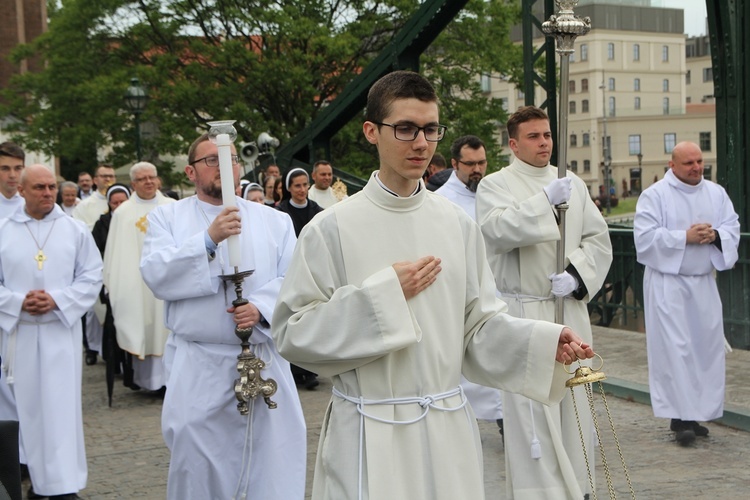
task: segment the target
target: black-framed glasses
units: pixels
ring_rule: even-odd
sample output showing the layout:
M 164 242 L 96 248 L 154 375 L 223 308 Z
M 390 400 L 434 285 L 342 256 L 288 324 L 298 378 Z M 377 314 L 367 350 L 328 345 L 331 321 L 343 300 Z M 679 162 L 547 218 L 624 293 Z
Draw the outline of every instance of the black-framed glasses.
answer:
M 219 167 L 219 157 L 216 155 L 209 155 L 202 158 L 194 160 L 191 164 L 192 166 L 201 161 L 204 161 L 207 166 L 214 168 Z M 237 155 L 231 155 L 231 160 L 234 165 L 240 164 L 240 157 Z
M 458 162 L 463 164 L 470 168 L 473 168 L 477 166 L 483 167 L 487 165 L 488 161 L 485 159 L 486 160 L 472 161 L 468 161 L 458 160 Z
M 391 127 L 394 131 L 394 136 L 397 140 L 406 141 L 412 141 L 416 139 L 420 131 L 424 132 L 425 139 L 429 142 L 438 142 L 442 140 L 447 129 L 447 126 L 443 125 L 428 125 L 424 127 L 419 127 L 412 124 L 391 124 L 379 122 L 372 122 L 378 125 Z

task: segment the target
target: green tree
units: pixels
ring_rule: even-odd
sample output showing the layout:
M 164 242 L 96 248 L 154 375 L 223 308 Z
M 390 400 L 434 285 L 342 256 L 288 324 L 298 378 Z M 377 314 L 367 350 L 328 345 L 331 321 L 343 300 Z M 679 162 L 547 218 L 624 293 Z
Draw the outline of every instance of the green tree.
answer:
M 184 153 L 198 131 L 213 119 L 235 118 L 241 139 L 248 142 L 265 130 L 284 142 L 305 127 L 389 42 L 419 5 L 417 0 L 294 0 L 261 1 L 213 0 L 139 0 L 64 0 L 50 3 L 48 33 L 14 51 L 13 59 L 40 57 L 46 64 L 45 71 L 15 76 L 3 94 L 7 104 L 2 110 L 19 118 L 17 138 L 24 146 L 61 157 L 66 178 L 97 163 L 96 151 L 108 151 L 106 160 L 118 165 L 130 163 L 135 158 L 134 118 L 124 107 L 122 98 L 132 76 L 137 76 L 151 97 L 141 120 L 147 132 L 141 142 L 146 158 L 158 163 L 159 155 Z M 517 1 L 472 1 L 422 58 L 422 71 L 430 76 L 441 93 L 443 119 L 451 128 L 441 151 L 458 135 L 473 133 L 485 139 L 492 154 L 498 149 L 492 138 L 505 117 L 499 102 L 487 100 L 478 83 L 478 74 L 512 74 L 518 51 L 508 40 L 508 28 L 518 17 Z M 373 168 L 373 148 L 361 138 L 361 123 L 351 123 L 336 136 L 331 149 L 335 164 L 363 175 Z

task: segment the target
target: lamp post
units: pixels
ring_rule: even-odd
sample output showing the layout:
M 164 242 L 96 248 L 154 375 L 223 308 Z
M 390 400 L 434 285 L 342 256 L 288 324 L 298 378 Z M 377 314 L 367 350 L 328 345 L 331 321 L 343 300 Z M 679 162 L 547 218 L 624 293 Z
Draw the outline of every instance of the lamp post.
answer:
M 123 98 L 127 107 L 133 114 L 135 118 L 136 146 L 137 160 L 140 161 L 142 157 L 141 150 L 140 116 L 145 109 L 149 97 L 145 89 L 141 86 L 140 86 L 138 78 L 135 77 L 131 79 L 131 84 L 127 89 Z
M 607 129 L 607 118 L 606 95 L 605 79 L 603 74 L 602 83 L 600 87 L 602 90 L 603 114 L 603 132 L 602 147 L 604 170 L 605 198 L 606 214 L 611 215 L 610 175 L 611 159 L 609 151 Z

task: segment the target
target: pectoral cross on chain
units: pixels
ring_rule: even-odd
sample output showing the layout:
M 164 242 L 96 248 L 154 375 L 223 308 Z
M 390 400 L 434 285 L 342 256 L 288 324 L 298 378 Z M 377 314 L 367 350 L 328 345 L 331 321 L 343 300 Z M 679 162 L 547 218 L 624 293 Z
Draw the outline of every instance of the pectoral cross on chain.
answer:
M 48 259 L 45 256 L 42 249 L 39 249 L 39 250 L 35 257 L 34 258 L 37 262 L 38 266 L 38 270 L 42 270 L 43 268 L 43 262 Z

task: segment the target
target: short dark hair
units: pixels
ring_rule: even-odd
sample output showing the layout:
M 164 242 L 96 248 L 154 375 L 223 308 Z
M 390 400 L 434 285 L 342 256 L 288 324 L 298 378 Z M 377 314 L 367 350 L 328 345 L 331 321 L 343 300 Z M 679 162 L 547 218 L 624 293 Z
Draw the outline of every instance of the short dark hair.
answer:
M 188 150 L 188 164 L 191 165 L 195 162 L 196 158 L 195 157 L 195 152 L 197 148 L 201 143 L 209 140 L 209 134 L 206 132 L 199 136 L 190 146 Z
M 0 156 L 10 157 L 19 159 L 23 161 L 25 160 L 25 153 L 23 149 L 15 143 L 7 141 L 0 144 Z
M 445 159 L 442 154 L 438 153 L 435 153 L 429 163 L 430 165 L 434 165 L 441 168 L 445 168 L 447 167 L 447 163 Z
M 114 169 L 113 165 L 109 164 L 101 163 L 95 170 L 95 175 L 98 175 L 99 171 L 103 168 L 110 169 L 114 170 Z
M 506 124 L 507 131 L 510 138 L 518 139 L 518 128 L 520 124 L 534 120 L 545 120 L 549 121 L 549 118 L 545 111 L 535 106 L 525 106 L 520 108 L 510 116 Z
M 365 121 L 376 122 L 382 122 L 390 113 L 393 101 L 399 99 L 415 98 L 424 102 L 437 102 L 437 95 L 433 87 L 424 77 L 417 73 L 409 71 L 394 71 L 380 78 L 370 89 L 368 93 L 365 116 Z
M 89 175 L 87 176 L 92 177 L 90 173 L 87 171 L 82 171 L 78 173 L 78 177 L 79 181 L 80 179 L 83 175 Z
M 461 154 L 461 150 L 465 145 L 472 149 L 477 150 L 480 148 L 486 148 L 484 143 L 479 137 L 472 135 L 466 135 L 456 139 L 452 144 L 450 150 L 452 159 L 456 160 L 460 160 L 462 158 Z
M 313 171 L 313 173 L 317 171 L 318 167 L 321 165 L 327 165 L 332 167 L 333 168 L 330 162 L 326 160 L 319 160 L 314 163 L 312 171 Z

